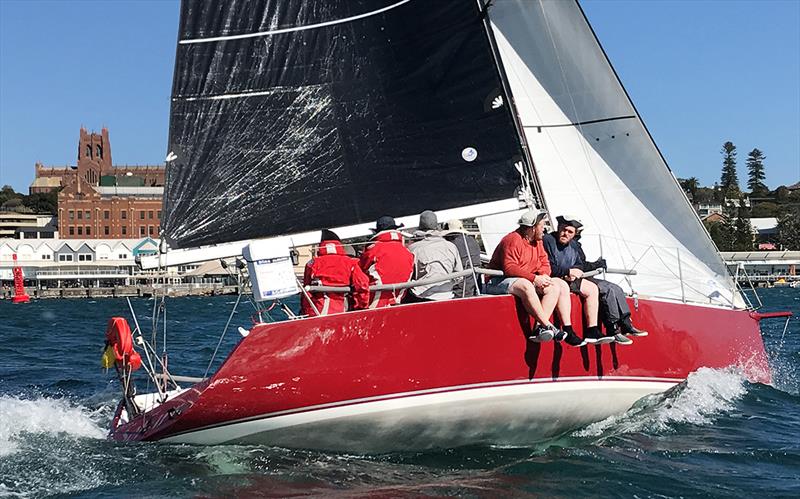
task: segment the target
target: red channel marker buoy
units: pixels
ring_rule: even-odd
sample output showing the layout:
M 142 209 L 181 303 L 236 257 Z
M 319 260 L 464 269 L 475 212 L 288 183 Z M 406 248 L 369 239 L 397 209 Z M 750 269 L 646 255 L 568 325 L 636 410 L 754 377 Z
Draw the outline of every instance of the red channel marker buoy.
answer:
M 14 284 L 14 295 L 12 299 L 12 303 L 26 303 L 30 302 L 30 296 L 25 291 L 23 273 L 21 268 L 17 264 L 17 255 L 13 253 L 13 258 L 14 264 L 13 268 Z

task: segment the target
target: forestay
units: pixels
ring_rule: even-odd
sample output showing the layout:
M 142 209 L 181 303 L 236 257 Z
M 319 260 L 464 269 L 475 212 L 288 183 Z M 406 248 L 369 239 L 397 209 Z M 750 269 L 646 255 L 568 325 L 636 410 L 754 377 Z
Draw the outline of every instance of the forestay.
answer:
M 440 210 L 510 201 L 512 210 L 520 177 L 513 164 L 521 160 L 522 152 L 511 114 L 502 97 L 501 80 L 476 0 L 306 0 L 302 1 L 256 0 L 225 1 L 183 0 L 172 99 L 165 205 L 164 233 L 172 248 L 185 248 L 370 223 L 381 215 L 410 216 L 427 209 Z
M 582 242 L 589 258 L 604 257 L 611 266 L 637 270 L 638 274 L 630 283 L 621 277 L 609 276 L 627 289 L 651 296 L 707 303 L 744 305 L 721 258 L 658 150 L 606 57 L 577 2 L 571 1 L 513 0 L 494 0 L 489 11 L 493 31 L 550 215 L 569 214 L 579 217 L 586 226 Z

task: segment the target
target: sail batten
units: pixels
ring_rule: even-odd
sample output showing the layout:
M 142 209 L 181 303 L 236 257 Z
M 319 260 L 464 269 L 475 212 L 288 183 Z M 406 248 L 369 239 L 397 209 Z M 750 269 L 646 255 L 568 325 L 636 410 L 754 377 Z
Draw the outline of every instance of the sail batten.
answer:
M 524 158 L 511 112 L 502 102 L 502 83 L 476 0 L 445 0 L 434 2 L 383 0 L 322 0 L 299 2 L 272 0 L 243 0 L 223 2 L 183 1 L 179 40 L 226 38 L 212 43 L 178 44 L 170 124 L 170 152 L 165 193 L 165 236 L 175 249 L 371 222 L 381 215 L 412 216 L 426 209 L 445 210 L 515 197 L 521 181 L 515 165 Z M 268 31 L 269 36 L 231 38 L 227 37 Z M 315 29 L 292 30 L 301 25 Z

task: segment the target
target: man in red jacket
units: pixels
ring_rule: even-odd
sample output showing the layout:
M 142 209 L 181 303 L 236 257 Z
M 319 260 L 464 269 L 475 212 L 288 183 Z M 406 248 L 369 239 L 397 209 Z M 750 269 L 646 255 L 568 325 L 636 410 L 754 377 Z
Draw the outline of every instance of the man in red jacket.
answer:
M 548 255 L 545 250 L 542 241 L 546 219 L 546 211 L 529 210 L 520 217 L 518 229 L 505 236 L 495 249 L 489 264 L 489 268 L 503 271 L 504 277 L 494 277 L 487 282 L 486 292 L 490 294 L 511 294 L 519 298 L 526 310 L 538 323 L 531 340 L 541 342 L 554 339 L 558 341 L 565 340 L 569 345 L 578 346 L 583 342 L 572 330 L 570 317 L 571 307 L 569 287 L 562 279 L 550 277 L 551 270 Z M 550 316 L 557 307 L 562 322 L 563 331 L 556 328 L 550 321 Z
M 306 315 L 326 315 L 344 312 L 351 309 L 363 309 L 367 307 L 369 295 L 368 288 L 369 282 L 367 277 L 360 268 L 357 259 L 346 254 L 343 246 L 338 236 L 332 231 L 325 229 L 322 233 L 321 241 L 317 251 L 317 256 L 308 262 L 305 268 L 303 284 L 344 287 L 349 286 L 353 290 L 350 299 L 343 293 L 333 292 L 310 292 L 311 304 L 304 295 L 301 299 L 301 312 Z
M 370 286 L 377 285 L 404 283 L 410 280 L 414 266 L 414 258 L 411 252 L 404 246 L 404 237 L 398 230 L 402 225 L 397 225 L 391 216 L 381 216 L 376 223 L 375 234 L 360 258 L 360 267 L 368 277 Z M 377 308 L 399 304 L 405 294 L 406 289 L 392 291 L 378 291 L 370 293 L 369 308 Z

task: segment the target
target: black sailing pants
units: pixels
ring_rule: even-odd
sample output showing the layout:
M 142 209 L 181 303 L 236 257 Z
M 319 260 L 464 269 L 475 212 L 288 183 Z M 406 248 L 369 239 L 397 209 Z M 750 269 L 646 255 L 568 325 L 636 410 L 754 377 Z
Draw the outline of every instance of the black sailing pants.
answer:
M 631 315 L 630 309 L 627 303 L 625 293 L 619 285 L 600 279 L 589 279 L 599 287 L 599 320 L 605 325 L 607 330 L 610 331 L 620 322 Z

